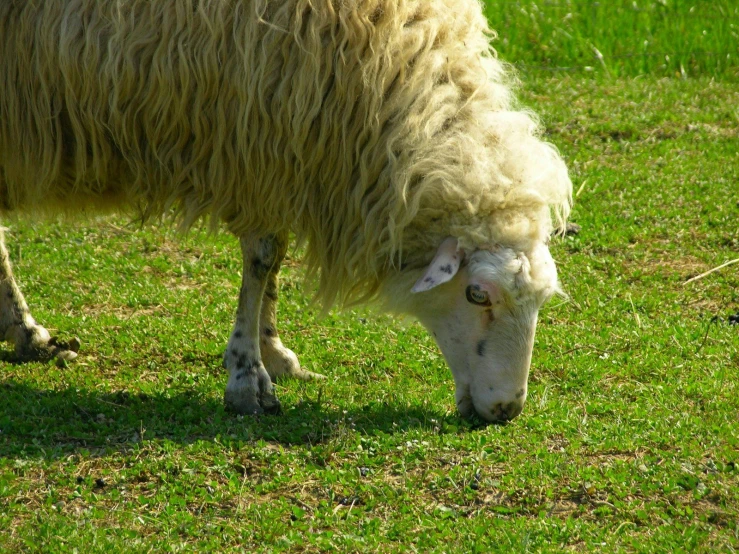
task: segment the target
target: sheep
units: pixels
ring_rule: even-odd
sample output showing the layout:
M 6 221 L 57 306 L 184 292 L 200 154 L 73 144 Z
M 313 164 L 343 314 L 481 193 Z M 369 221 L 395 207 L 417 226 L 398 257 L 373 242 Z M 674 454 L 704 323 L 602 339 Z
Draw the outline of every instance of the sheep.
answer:
M 432 333 L 451 369 L 456 385 L 456 405 L 463 417 L 476 413 L 486 421 L 507 421 L 520 413 L 524 405 L 538 309 L 559 290 L 555 264 L 547 247 L 551 231 L 563 226 L 571 208 L 572 187 L 565 164 L 555 148 L 541 140 L 536 117 L 517 107 L 513 74 L 489 45 L 494 36 L 476 0 L 48 0 L 0 4 L 0 213 L 61 214 L 124 211 L 144 221 L 167 216 L 184 232 L 201 220 L 214 232 L 223 226 L 240 240 L 244 268 L 235 321 L 222 361 L 229 374 L 223 401 L 239 414 L 273 413 L 281 409 L 272 384 L 279 377 L 315 378 L 281 342 L 276 323 L 278 272 L 291 232 L 305 249 L 306 273 L 325 309 L 369 303 L 384 311 L 415 317 Z M 0 240 L 0 333 L 22 359 L 75 358 L 79 343 L 56 340 L 33 319 L 14 280 L 5 244 Z

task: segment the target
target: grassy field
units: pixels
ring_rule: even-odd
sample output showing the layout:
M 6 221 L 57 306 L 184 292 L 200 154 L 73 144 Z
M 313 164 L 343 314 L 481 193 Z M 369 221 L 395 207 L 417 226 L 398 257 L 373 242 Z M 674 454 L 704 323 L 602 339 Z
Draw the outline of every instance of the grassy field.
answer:
M 9 222 L 8 244 L 20 282 L 36 318 L 65 337 L 80 336 L 84 349 L 71 365 L 0 363 L 0 551 L 59 552 L 241 551 L 252 552 L 529 552 L 566 550 L 610 552 L 736 552 L 739 548 L 739 330 L 728 318 L 739 312 L 739 263 L 686 284 L 688 280 L 739 256 L 739 90 L 723 72 L 692 78 L 591 79 L 567 74 L 527 74 L 523 101 L 541 114 L 549 136 L 569 162 L 577 195 L 572 218 L 583 230 L 552 245 L 570 301 L 554 300 L 541 313 L 526 409 L 510 424 L 484 426 L 457 417 L 452 378 L 433 341 L 420 327 L 360 311 L 317 318 L 302 283 L 299 257 L 294 254 L 284 267 L 280 317 L 284 342 L 298 353 L 305 368 L 326 374 L 326 382 L 281 382 L 278 391 L 284 407 L 282 415 L 241 419 L 224 411 L 221 400 L 226 376 L 219 363 L 232 323 L 241 270 L 236 241 L 226 235 L 177 237 L 167 229 L 137 228 L 115 217 L 75 227 L 59 223 Z
M 644 75 L 689 77 L 710 74 L 736 80 L 739 76 L 739 4 L 733 0 L 722 0 L 698 2 L 683 0 L 540 0 L 536 1 L 486 0 L 487 12 L 493 28 L 499 31 L 499 40 L 494 44 L 502 57 L 526 71 L 604 75 L 609 77 Z

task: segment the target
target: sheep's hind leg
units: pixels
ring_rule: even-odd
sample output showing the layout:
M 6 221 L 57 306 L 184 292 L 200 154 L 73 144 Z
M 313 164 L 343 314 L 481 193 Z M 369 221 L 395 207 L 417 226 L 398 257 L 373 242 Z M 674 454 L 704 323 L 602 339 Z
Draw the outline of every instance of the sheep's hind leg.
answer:
M 80 344 L 78 339 L 74 338 L 68 342 L 59 341 L 56 337 L 51 337 L 47 330 L 36 322 L 32 316 L 22 294 L 15 281 L 12 271 L 11 265 L 2 230 L 0 230 L 0 339 L 5 340 L 14 344 L 15 354 L 18 361 L 28 361 L 47 360 L 55 357 L 63 361 L 70 361 L 77 357 Z
M 276 260 L 268 275 L 261 306 L 260 325 L 260 351 L 264 365 L 273 382 L 282 377 L 290 377 L 305 380 L 326 378 L 325 376 L 302 369 L 295 353 L 284 346 L 279 337 L 276 320 L 276 311 L 279 287 L 278 278 L 280 265 L 286 254 L 288 243 L 287 233 L 276 238 L 277 248 L 277 255 Z
M 243 261 L 243 273 L 235 324 L 228 343 L 223 362 L 229 373 L 224 399 L 226 406 L 239 414 L 277 413 L 280 409 L 280 404 L 274 393 L 274 387 L 262 361 L 259 342 L 260 330 L 260 311 L 268 277 L 276 263 L 278 250 L 277 241 L 274 236 L 262 237 L 251 235 L 240 238 Z

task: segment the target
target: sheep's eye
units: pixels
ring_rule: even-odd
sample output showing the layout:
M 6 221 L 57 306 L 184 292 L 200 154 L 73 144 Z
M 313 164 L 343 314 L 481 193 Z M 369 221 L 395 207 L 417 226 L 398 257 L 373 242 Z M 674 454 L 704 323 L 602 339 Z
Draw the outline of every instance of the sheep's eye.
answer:
M 468 302 L 479 305 L 486 306 L 490 306 L 491 304 L 488 293 L 486 291 L 482 290 L 476 285 L 469 285 L 466 289 L 466 297 Z

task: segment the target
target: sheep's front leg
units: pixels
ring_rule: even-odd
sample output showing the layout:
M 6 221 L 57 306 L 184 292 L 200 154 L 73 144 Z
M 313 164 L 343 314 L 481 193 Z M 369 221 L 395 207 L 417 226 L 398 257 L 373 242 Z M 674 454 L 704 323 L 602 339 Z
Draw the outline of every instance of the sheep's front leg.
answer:
M 268 275 L 261 307 L 260 326 L 260 349 L 263 363 L 273 382 L 282 377 L 290 377 L 305 380 L 326 378 L 325 376 L 302 369 L 295 353 L 284 346 L 279 337 L 276 316 L 279 285 L 278 277 L 280 265 L 286 254 L 288 243 L 288 238 L 287 234 L 277 237 L 277 259 Z
M 35 361 L 46 360 L 56 357 L 61 360 L 70 361 L 77 357 L 80 344 L 78 339 L 74 338 L 68 343 L 51 336 L 44 327 L 36 323 L 14 278 L 7 249 L 5 245 L 3 233 L 0 229 L 0 339 L 13 343 L 18 361 Z
M 224 357 L 224 366 L 230 371 L 224 398 L 226 406 L 240 414 L 277 413 L 280 409 L 280 404 L 274 393 L 273 384 L 263 364 L 260 352 L 260 316 L 262 301 L 268 277 L 278 259 L 278 242 L 274 236 L 261 237 L 252 235 L 240 238 L 243 261 L 243 273 L 235 324 Z

